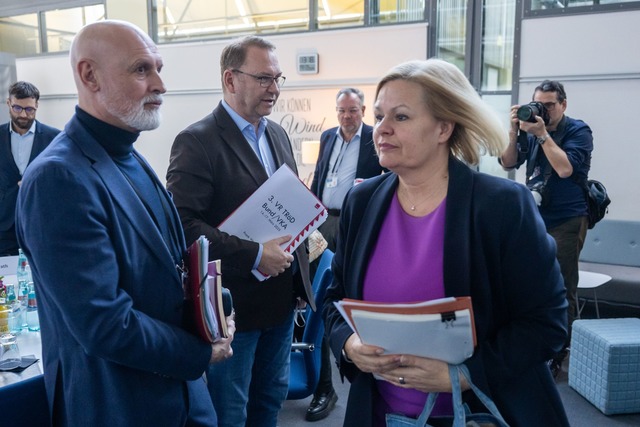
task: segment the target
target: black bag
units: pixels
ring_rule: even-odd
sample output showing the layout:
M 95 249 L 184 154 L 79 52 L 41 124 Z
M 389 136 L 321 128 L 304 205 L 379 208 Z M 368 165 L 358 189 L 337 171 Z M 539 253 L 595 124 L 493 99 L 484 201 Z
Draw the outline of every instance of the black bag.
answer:
M 587 197 L 588 213 L 588 228 L 591 229 L 608 213 L 608 207 L 611 202 L 606 189 L 604 185 L 599 181 L 589 179 L 586 184 Z

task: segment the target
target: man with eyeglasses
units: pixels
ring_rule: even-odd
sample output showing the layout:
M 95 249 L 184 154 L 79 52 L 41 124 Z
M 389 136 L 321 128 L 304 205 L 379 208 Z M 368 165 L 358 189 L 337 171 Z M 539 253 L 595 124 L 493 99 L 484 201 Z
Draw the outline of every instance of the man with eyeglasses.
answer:
M 23 81 L 19 81 L 10 86 L 7 102 L 9 109 L 10 121 L 0 126 L 0 256 L 18 255 L 19 248 L 15 231 L 15 209 L 18 192 L 25 169 L 49 144 L 60 131 L 36 120 L 36 114 L 40 94 L 38 89 L 33 84 Z
M 566 116 L 567 98 L 563 85 L 556 81 L 546 80 L 534 89 L 533 101 L 541 103 L 548 113 L 548 124 L 539 116 L 535 116 L 535 122 L 518 120 L 519 104 L 511 107 L 511 117 L 510 142 L 499 160 L 505 170 L 516 168 L 527 162 L 526 182 L 538 202 L 539 210 L 548 232 L 556 241 L 557 255 L 567 292 L 569 329 L 577 314 L 576 297 L 579 275 L 579 255 L 583 246 L 588 226 L 585 184 L 589 173 L 593 144 L 592 131 L 585 122 Z M 568 353 L 570 338 L 570 333 L 564 347 L 548 364 L 555 378 Z M 527 133 L 527 139 L 518 136 L 520 131 Z
M 285 80 L 272 43 L 260 37 L 249 36 L 232 42 L 223 49 L 220 61 L 223 99 L 210 115 L 189 126 L 176 137 L 172 147 L 166 184 L 178 209 L 188 244 L 204 234 L 210 242 L 210 260 L 221 258 L 223 282 L 233 295 L 237 329 L 233 343 L 234 357 L 208 369 L 208 384 L 220 426 L 276 426 L 278 413 L 287 395 L 294 309 L 302 297 L 315 309 L 309 277 L 308 258 L 305 245 L 300 245 L 294 256 L 283 251 L 280 246 L 293 236 L 285 235 L 261 244 L 224 233 L 217 228 L 227 217 L 283 164 L 297 171 L 289 138 L 281 126 L 266 118 L 272 111 Z M 270 276 L 267 280 L 259 281 L 251 272 L 257 269 Z

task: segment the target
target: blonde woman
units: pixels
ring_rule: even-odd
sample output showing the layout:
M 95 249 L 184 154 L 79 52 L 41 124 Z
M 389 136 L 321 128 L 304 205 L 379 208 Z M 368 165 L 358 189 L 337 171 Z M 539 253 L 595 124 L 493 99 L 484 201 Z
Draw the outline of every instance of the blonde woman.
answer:
M 456 66 L 437 59 L 400 64 L 383 77 L 376 89 L 374 141 L 381 165 L 392 172 L 354 186 L 343 205 L 337 248 L 332 267 L 335 279 L 328 292 L 325 313 L 332 349 L 338 360 L 341 373 L 352 382 L 344 426 L 384 426 L 385 413 L 399 413 L 415 418 L 422 410 L 428 392 L 440 392 L 433 415 L 452 415 L 451 386 L 446 362 L 407 355 L 384 355 L 378 347 L 362 344 L 330 302 L 346 298 L 388 302 L 407 302 L 451 296 L 472 296 L 478 346 L 466 363 L 472 382 L 493 399 L 506 421 L 513 426 L 569 425 L 546 361 L 562 347 L 567 331 L 567 306 L 561 274 L 555 257 L 555 243 L 547 233 L 528 189 L 519 183 L 473 171 L 468 165 L 476 165 L 483 151 L 495 156 L 501 154 L 507 134 L 499 122 Z M 465 393 L 465 401 L 475 410 L 487 412 Z M 470 386 L 462 380 L 463 392 Z

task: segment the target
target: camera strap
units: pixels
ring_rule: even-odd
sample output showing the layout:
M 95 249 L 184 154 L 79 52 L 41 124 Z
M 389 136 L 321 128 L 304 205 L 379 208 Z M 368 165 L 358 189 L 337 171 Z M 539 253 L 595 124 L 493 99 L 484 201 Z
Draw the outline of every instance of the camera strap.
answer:
M 528 183 L 538 162 L 538 157 L 541 150 L 540 144 L 535 143 L 532 150 L 531 161 L 527 162 L 526 179 L 526 183 Z M 563 116 L 556 130 L 549 133 L 553 133 L 552 137 L 554 142 L 561 148 L 565 136 L 566 120 L 566 116 Z M 553 171 L 553 169 L 549 161 L 545 157 L 546 163 L 542 173 L 544 178 L 544 185 L 546 185 Z

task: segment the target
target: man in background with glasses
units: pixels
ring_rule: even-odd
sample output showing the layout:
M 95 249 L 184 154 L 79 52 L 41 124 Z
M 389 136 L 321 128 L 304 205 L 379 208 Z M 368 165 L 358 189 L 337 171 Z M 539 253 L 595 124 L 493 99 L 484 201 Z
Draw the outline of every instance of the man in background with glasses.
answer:
M 546 80 L 534 89 L 533 101 L 542 105 L 541 113 L 528 121 L 519 120 L 519 105 L 511 107 L 510 143 L 499 160 L 506 170 L 517 168 L 527 161 L 526 181 L 538 203 L 539 210 L 548 232 L 556 240 L 557 250 L 557 257 L 564 280 L 569 305 L 568 316 L 569 329 L 577 314 L 576 295 L 579 277 L 579 255 L 584 243 L 588 226 L 587 197 L 585 186 L 589 171 L 593 141 L 591 129 L 585 122 L 566 116 L 567 98 L 563 85 L 556 81 Z M 570 340 L 569 333 L 564 349 L 548 363 L 555 378 L 559 374 L 563 360 L 567 357 Z M 518 136 L 519 132 L 526 132 L 526 139 Z
M 372 138 L 373 128 L 363 122 L 365 110 L 364 94 L 359 88 L 348 87 L 338 90 L 336 97 L 336 110 L 339 126 L 328 129 L 321 134 L 319 154 L 310 190 L 328 207 L 328 219 L 320 226 L 319 230 L 327 241 L 327 248 L 335 253 L 340 216 L 340 210 L 347 192 L 355 185 L 365 179 L 381 174 L 384 170 L 379 163 Z M 335 405 L 337 398 L 332 382 L 330 349 L 326 335 L 323 339 L 320 378 L 312 400 L 305 415 L 306 421 L 317 421 L 327 417 Z
M 167 188 L 172 193 L 189 244 L 203 234 L 210 240 L 210 260 L 221 258 L 223 283 L 233 294 L 237 330 L 234 339 L 234 356 L 208 370 L 208 385 L 217 414 L 220 427 L 260 426 L 275 427 L 279 411 L 287 395 L 294 309 L 302 297 L 315 309 L 309 278 L 308 259 L 305 245 L 300 245 L 293 256 L 279 247 L 293 236 L 285 235 L 261 244 L 221 232 L 217 227 L 284 163 L 297 172 L 290 140 L 282 126 L 266 118 L 272 111 L 285 80 L 275 53 L 275 46 L 261 37 L 249 36 L 233 42 L 224 48 L 220 58 L 223 98 L 211 114 L 188 127 L 177 136 L 173 144 L 167 176 Z M 251 272 L 256 269 L 272 277 L 260 282 Z
M 15 232 L 15 213 L 16 201 L 20 184 L 26 167 L 44 150 L 60 131 L 36 120 L 36 114 L 40 94 L 38 89 L 32 84 L 24 81 L 18 81 L 9 87 L 9 96 L 6 102 L 9 108 L 10 122 L 0 125 L 0 256 L 18 255 L 18 244 Z

